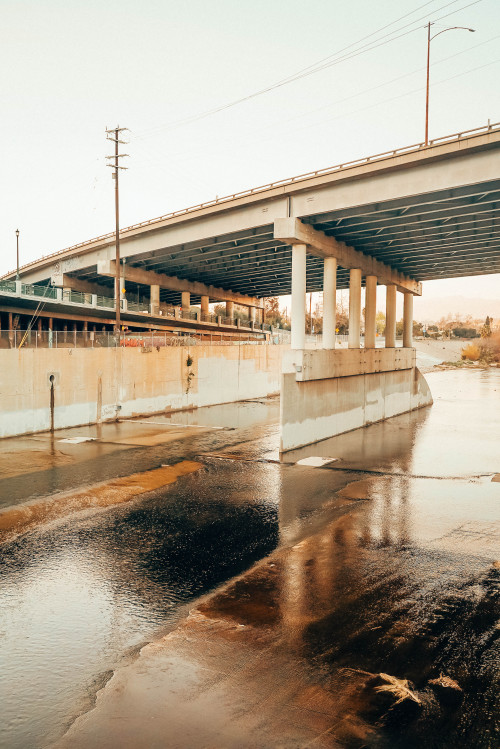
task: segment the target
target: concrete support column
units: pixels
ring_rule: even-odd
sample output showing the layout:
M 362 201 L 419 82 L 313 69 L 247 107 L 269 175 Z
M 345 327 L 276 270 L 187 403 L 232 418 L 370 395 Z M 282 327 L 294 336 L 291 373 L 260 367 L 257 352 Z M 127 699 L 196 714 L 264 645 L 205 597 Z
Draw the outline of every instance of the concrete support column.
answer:
M 305 349 L 305 320 L 306 284 L 306 244 L 294 244 L 292 247 L 292 283 L 291 316 L 291 349 Z
M 190 308 L 190 292 L 181 292 L 181 303 L 182 311 L 185 312 L 189 312 Z
M 365 348 L 375 348 L 376 330 L 376 304 L 377 282 L 377 277 L 372 275 L 366 277 L 366 288 L 365 311 Z
M 360 348 L 360 328 L 361 306 L 361 289 L 362 273 L 361 269 L 350 269 L 350 276 L 349 299 L 349 327 L 348 348 Z
M 230 301 L 226 301 L 226 317 L 233 319 L 234 319 L 234 302 Z
M 391 284 L 386 286 L 386 318 L 385 341 L 385 348 L 395 348 L 396 324 L 396 298 L 397 290 L 395 285 Z
M 159 285 L 150 285 L 150 313 L 154 315 L 158 315 L 160 307 L 160 289 Z
M 48 344 L 49 348 L 53 348 L 53 318 L 48 318 Z
M 337 264 L 336 258 L 330 257 L 324 259 L 323 305 L 323 332 L 322 337 L 324 349 L 331 349 L 335 348 L 336 322 L 336 286 Z
M 14 339 L 13 318 L 13 313 L 9 311 L 8 314 L 8 333 L 9 347 L 12 348 L 14 347 Z
M 410 348 L 413 346 L 413 341 L 412 337 L 413 331 L 413 294 L 409 293 L 404 293 L 403 329 L 403 347 Z
M 201 299 L 201 312 L 204 316 L 209 314 L 209 297 L 202 294 Z

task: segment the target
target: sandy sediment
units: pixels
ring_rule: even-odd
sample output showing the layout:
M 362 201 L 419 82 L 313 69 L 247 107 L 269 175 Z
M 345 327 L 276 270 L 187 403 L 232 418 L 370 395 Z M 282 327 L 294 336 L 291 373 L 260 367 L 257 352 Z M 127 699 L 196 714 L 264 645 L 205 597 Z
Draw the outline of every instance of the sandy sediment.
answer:
M 201 463 L 194 461 L 183 461 L 171 466 L 167 466 L 118 478 L 74 492 L 50 496 L 28 504 L 8 508 L 0 514 L 0 543 L 10 540 L 14 536 L 27 531 L 37 526 L 85 509 L 102 508 L 127 502 L 139 495 L 162 487 L 174 482 L 180 477 L 198 470 L 202 467 Z

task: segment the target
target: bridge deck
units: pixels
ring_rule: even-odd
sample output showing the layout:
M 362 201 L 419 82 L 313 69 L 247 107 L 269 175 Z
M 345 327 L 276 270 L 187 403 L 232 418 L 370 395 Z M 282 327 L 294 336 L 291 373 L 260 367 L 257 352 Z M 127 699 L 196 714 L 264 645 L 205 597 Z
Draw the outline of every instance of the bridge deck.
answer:
M 420 281 L 500 272 L 499 214 L 500 204 L 500 123 L 480 129 L 432 141 L 427 148 L 421 144 L 274 183 L 130 227 L 122 232 L 121 251 L 128 265 L 217 286 L 257 297 L 291 293 L 291 247 L 274 239 L 273 220 L 291 215 Z M 111 233 L 27 265 L 22 271 L 22 279 L 32 283 L 48 281 L 56 267 L 65 274 L 112 287 L 113 279 L 100 276 L 96 263 L 113 257 L 115 239 Z M 307 260 L 307 291 L 322 290 L 323 261 L 309 254 Z M 161 301 L 179 304 L 180 293 L 162 288 Z M 348 270 L 338 269 L 338 288 L 348 287 Z

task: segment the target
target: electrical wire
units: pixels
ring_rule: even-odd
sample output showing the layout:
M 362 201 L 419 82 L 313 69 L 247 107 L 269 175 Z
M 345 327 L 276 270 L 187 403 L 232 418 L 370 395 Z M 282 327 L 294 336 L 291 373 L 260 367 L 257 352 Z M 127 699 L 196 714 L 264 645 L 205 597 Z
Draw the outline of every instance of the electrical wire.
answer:
M 423 16 L 385 35 L 373 43 L 369 43 L 359 47 L 360 42 L 367 38 L 376 34 L 429 4 L 426 3 L 413 11 L 356 42 L 344 48 L 338 52 L 288 77 L 255 92 L 217 107 L 183 119 L 141 131 L 134 131 L 135 138 L 142 139 L 151 136 L 164 129 L 172 129 L 195 122 L 199 120 L 226 110 L 288 84 L 296 81 L 325 69 L 341 63 L 408 35 L 421 28 L 416 26 L 400 34 L 400 32 L 408 26 L 412 26 L 428 16 Z M 481 0 L 474 0 L 467 4 L 435 19 L 436 21 L 483 1 Z M 460 1 L 453 0 L 433 10 L 431 14 L 436 13 Z M 351 47 L 358 47 L 351 52 L 345 55 L 340 54 Z M 384 38 L 391 35 L 390 39 Z
M 291 132 L 300 132 L 304 130 L 323 125 L 323 124 L 340 119 L 344 117 L 359 113 L 397 100 L 413 94 L 421 92 L 422 88 L 421 86 L 397 95 L 383 100 L 378 101 L 373 104 L 332 117 L 317 123 L 311 124 L 295 129 Z M 444 84 L 448 82 L 498 63 L 500 62 L 500 58 L 454 75 L 431 84 L 431 89 L 436 86 Z M 257 140 L 262 144 L 262 136 Z M 275 134 L 269 139 L 272 140 Z
M 257 141 L 262 142 L 262 135 L 270 130 L 291 122 L 301 119 L 315 113 L 365 95 L 421 72 L 426 67 L 422 67 L 401 75 L 370 88 L 359 91 L 341 99 L 336 99 L 335 101 L 312 110 L 308 110 L 292 117 L 273 122 L 263 128 L 259 129 L 257 133 L 252 133 L 251 137 L 239 142 L 241 144 L 251 144 Z M 482 42 L 435 61 L 434 66 L 441 64 L 500 38 L 500 33 Z M 154 154 L 154 158 L 148 158 L 149 163 L 157 169 L 164 169 L 160 161 L 162 154 L 155 149 Z M 194 152 L 190 147 L 189 152 L 190 160 L 198 160 L 200 153 L 207 155 L 207 148 L 202 148 Z M 307 128 L 321 125 L 324 120 L 319 121 L 321 122 L 311 123 L 304 127 L 294 129 L 290 132 L 299 132 Z M 172 167 L 172 159 L 180 154 L 178 152 L 163 155 L 169 159 L 169 171 Z M 405 96 L 419 91 L 421 89 L 413 89 L 409 92 L 398 95 Z M 211 149 L 209 153 L 212 155 L 218 153 L 219 149 Z M 187 154 L 182 154 L 183 163 L 186 163 Z M 334 119 L 338 119 L 350 113 L 337 115 Z M 389 98 L 380 103 L 390 102 L 394 98 Z M 141 150 L 145 147 L 145 143 L 141 141 L 140 146 Z M 195 186 L 200 187 L 199 180 Z M 467 70 L 462 74 L 467 74 Z M 226 143 L 223 148 L 227 148 Z M 194 184 L 195 180 L 190 180 Z M 365 109 L 355 111 L 364 111 Z M 368 108 L 372 106 L 368 104 Z

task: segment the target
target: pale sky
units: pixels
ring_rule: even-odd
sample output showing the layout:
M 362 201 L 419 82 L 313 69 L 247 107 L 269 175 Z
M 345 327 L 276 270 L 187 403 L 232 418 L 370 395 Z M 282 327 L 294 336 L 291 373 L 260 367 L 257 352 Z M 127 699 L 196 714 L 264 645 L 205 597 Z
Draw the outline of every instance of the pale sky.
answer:
M 426 21 L 440 18 L 434 31 L 451 26 L 472 26 L 477 32 L 455 31 L 440 35 L 432 44 L 430 138 L 500 121 L 500 0 L 378 0 L 301 0 L 184 0 L 85 0 L 0 0 L 1 132 L 0 274 L 15 268 L 15 228 L 19 228 L 22 263 L 114 229 L 113 182 L 104 157 L 112 151 L 103 131 L 116 124 L 129 127 L 128 167 L 121 180 L 121 226 L 125 226 L 209 199 L 270 181 L 421 141 L 424 127 L 426 39 Z M 189 122 L 185 120 L 269 86 L 353 44 L 389 24 L 394 24 L 361 42 L 365 45 L 401 28 L 402 37 L 218 113 Z M 499 276 L 430 282 L 423 287 L 426 299 L 462 295 L 473 298 L 499 299 Z

